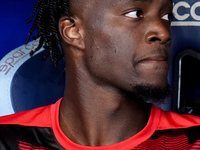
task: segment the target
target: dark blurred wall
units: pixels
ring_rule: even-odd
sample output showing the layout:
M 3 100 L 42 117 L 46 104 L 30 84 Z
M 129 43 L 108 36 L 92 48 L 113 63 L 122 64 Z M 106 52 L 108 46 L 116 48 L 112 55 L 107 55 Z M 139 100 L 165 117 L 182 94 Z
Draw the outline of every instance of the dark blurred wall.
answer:
M 24 44 L 31 26 L 31 24 L 26 24 L 26 20 L 30 17 L 35 3 L 36 3 L 37 0 L 1 0 L 0 3 L 0 59 L 7 53 L 12 50 Z

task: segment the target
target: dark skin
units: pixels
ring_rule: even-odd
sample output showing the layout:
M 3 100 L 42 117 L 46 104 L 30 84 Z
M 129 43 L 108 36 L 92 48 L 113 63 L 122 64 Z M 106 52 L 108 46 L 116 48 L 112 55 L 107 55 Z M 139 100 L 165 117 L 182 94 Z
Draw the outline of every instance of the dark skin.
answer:
M 134 90 L 134 86 L 139 85 L 144 85 L 163 88 L 167 85 L 167 77 L 169 65 L 170 48 L 171 42 L 170 23 L 168 17 L 172 10 L 172 3 L 168 0 L 97 0 L 79 0 L 70 3 L 71 7 L 72 18 L 75 22 L 71 22 L 65 16 L 60 19 L 59 28 L 62 38 L 62 46 L 64 50 L 66 62 L 66 72 L 67 84 L 64 98 L 60 107 L 60 126 L 65 135 L 74 142 L 82 145 L 93 146 L 100 146 L 113 144 L 127 139 L 141 131 L 146 125 L 148 121 L 150 112 L 150 104 L 141 103 L 133 97 L 129 96 Z

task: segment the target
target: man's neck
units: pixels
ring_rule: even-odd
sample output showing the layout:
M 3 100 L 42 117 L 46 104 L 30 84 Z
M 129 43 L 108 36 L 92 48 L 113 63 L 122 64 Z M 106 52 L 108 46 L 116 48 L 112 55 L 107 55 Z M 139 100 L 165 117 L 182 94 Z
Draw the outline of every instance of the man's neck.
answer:
M 143 129 L 147 123 L 149 116 L 150 111 L 150 107 L 148 104 L 142 105 L 138 103 L 125 94 L 116 90 L 100 87 L 90 85 L 86 87 L 83 86 L 86 86 L 81 84 L 74 86 L 74 83 L 73 86 L 69 86 L 72 88 L 67 88 L 66 93 L 64 99 L 61 104 L 60 111 L 60 124 L 61 128 L 67 137 L 77 144 L 91 146 L 97 146 L 108 145 L 120 142 L 129 138 L 137 133 Z

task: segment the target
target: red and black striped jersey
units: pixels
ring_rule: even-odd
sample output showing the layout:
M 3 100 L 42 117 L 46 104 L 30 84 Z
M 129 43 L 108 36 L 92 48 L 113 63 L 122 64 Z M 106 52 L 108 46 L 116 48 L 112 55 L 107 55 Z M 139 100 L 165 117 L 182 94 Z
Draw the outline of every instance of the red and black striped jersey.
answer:
M 189 150 L 200 149 L 200 118 L 195 116 L 187 115 L 180 115 L 176 113 L 172 112 L 165 112 L 153 105 L 152 105 L 150 117 L 148 122 L 144 129 L 132 137 L 124 141 L 114 144 L 105 146 L 95 147 L 83 146 L 75 143 L 66 137 L 60 128 L 59 123 L 59 108 L 62 98 L 59 101 L 51 105 L 38 108 L 28 111 L 26 111 L 3 117 L 0 117 L 0 150 L 65 150 L 63 149 L 70 150 L 148 150 Z

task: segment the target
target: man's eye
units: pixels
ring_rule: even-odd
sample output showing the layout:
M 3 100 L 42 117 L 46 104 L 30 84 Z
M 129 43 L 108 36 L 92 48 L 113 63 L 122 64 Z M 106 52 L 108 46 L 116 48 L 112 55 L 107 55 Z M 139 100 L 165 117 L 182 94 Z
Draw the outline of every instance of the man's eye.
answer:
M 168 21 L 171 21 L 173 17 L 173 14 L 171 13 L 167 14 L 166 14 L 161 18 Z
M 127 17 L 134 18 L 138 19 L 136 18 L 142 17 L 142 10 L 134 10 L 136 11 L 132 11 L 124 15 Z

